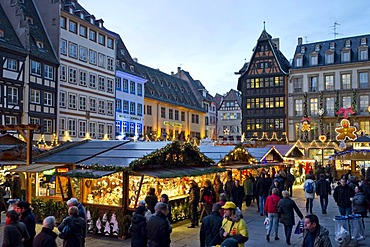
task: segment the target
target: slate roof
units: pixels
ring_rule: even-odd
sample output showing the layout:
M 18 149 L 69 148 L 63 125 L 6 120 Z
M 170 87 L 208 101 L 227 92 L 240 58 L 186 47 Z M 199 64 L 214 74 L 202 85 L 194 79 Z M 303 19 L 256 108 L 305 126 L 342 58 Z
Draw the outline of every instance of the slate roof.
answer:
M 28 26 L 29 32 L 29 53 L 30 55 L 55 64 L 60 64 L 52 48 L 52 46 L 39 16 L 36 8 L 34 5 L 32 0 L 24 0 L 24 3 L 18 1 L 19 6 L 24 13 L 25 17 L 30 17 L 33 19 L 33 23 L 29 22 Z M 44 48 L 38 48 L 36 42 L 39 41 L 43 43 Z
M 219 106 L 219 108 L 222 104 L 222 102 L 228 101 L 235 101 L 235 99 L 238 103 L 240 108 L 242 104 L 242 101 L 241 96 L 239 92 L 233 89 L 231 89 L 223 98 L 223 99 Z
M 12 51 L 19 52 L 25 54 L 27 53 L 26 49 L 24 48 L 19 39 L 10 22 L 6 15 L 4 10 L 0 3 L 0 27 L 4 32 L 4 37 L 0 39 L 0 48 L 3 48 L 8 51 Z
M 370 142 L 370 138 L 367 136 L 362 136 L 358 137 L 355 141 L 352 141 L 357 143 L 360 142 Z
M 188 71 L 181 70 L 183 71 L 183 72 L 189 80 L 190 82 L 199 93 L 203 99 L 203 100 L 212 102 L 213 100 L 212 94 L 211 96 L 208 92 L 208 91 L 201 82 L 200 80 L 194 80 Z M 203 96 L 201 89 L 202 90 L 206 90 L 207 92 L 206 96 Z
M 297 68 L 296 63 L 293 63 L 293 69 L 313 67 L 326 65 L 325 62 L 325 52 L 330 50 L 330 45 L 333 41 L 335 43 L 334 52 L 334 63 L 327 65 L 340 64 L 345 64 L 359 62 L 363 62 L 364 60 L 359 61 L 358 53 L 358 49 L 361 45 L 361 39 L 366 37 L 366 46 L 370 46 L 370 34 L 366 34 L 368 35 L 363 35 L 343 38 L 339 39 L 335 39 L 317 42 L 307 44 L 297 45 L 294 55 L 294 61 L 297 55 L 303 55 L 303 62 L 302 66 L 298 67 Z M 341 52 L 343 48 L 345 48 L 347 39 L 351 41 L 350 51 L 351 49 L 351 62 L 341 62 Z M 318 52 L 318 64 L 314 66 L 309 66 L 309 55 L 313 52 L 318 44 L 320 49 Z M 304 53 L 300 53 L 303 46 L 305 50 Z M 369 59 L 369 55 L 368 57 L 367 62 Z
M 178 78 L 174 76 L 169 75 L 157 69 L 154 69 L 144 65 L 136 63 L 136 67 L 137 67 L 140 75 L 149 81 L 145 84 L 145 97 L 179 106 L 188 108 L 203 112 L 205 111 L 198 101 L 196 97 L 190 87 L 187 81 Z

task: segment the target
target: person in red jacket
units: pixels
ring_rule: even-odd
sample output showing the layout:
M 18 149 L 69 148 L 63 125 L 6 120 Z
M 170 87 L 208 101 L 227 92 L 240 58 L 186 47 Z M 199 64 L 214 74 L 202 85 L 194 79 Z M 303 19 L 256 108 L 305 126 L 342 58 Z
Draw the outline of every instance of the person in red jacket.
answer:
M 266 240 L 270 242 L 270 235 L 272 228 L 274 228 L 275 234 L 275 240 L 279 240 L 278 233 L 279 220 L 278 211 L 278 204 L 280 200 L 279 193 L 280 193 L 278 188 L 274 188 L 272 189 L 272 193 L 271 195 L 267 197 L 265 205 L 264 210 L 265 215 L 268 216 L 269 221 L 269 225 L 266 236 Z

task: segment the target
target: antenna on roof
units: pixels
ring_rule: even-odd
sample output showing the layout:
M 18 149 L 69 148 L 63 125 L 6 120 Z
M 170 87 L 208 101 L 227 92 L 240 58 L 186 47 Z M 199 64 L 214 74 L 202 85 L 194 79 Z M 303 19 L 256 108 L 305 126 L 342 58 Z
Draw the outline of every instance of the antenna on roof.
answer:
M 336 21 L 335 21 L 333 26 L 329 26 L 332 28 L 333 28 L 333 31 L 334 39 L 338 38 L 337 37 L 337 35 L 344 35 L 342 34 L 337 32 L 337 26 L 338 26 L 342 25 Z

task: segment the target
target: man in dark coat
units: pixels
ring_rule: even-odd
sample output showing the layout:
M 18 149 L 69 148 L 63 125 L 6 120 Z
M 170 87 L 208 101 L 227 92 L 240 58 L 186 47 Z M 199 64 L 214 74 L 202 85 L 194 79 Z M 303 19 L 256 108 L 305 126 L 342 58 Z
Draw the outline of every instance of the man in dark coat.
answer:
M 168 210 L 168 206 L 166 203 L 158 202 L 155 207 L 155 214 L 152 216 L 147 224 L 147 229 L 148 247 L 169 247 L 171 242 L 170 237 L 171 231 L 172 233 L 172 228 L 167 218 Z
M 317 216 L 312 214 L 306 216 L 304 221 L 305 229 L 303 236 L 303 239 L 301 247 L 332 247 L 332 245 L 329 236 L 329 231 L 324 227 L 319 224 L 319 220 Z
M 135 212 L 132 218 L 132 222 L 130 228 L 129 227 L 130 232 L 132 235 L 131 242 L 131 246 L 134 247 L 138 247 L 147 246 L 147 241 L 146 230 L 147 224 L 146 219 L 144 215 L 145 211 L 145 206 L 139 206 L 135 211 Z
M 191 214 L 191 225 L 187 228 L 193 228 L 196 226 L 198 226 L 198 206 L 200 199 L 200 189 L 197 183 L 193 180 L 190 182 L 189 199 Z
M 68 224 L 70 227 L 70 232 L 64 239 L 63 243 L 63 247 L 82 247 L 83 241 L 83 240 L 86 236 L 86 224 L 85 220 L 78 215 L 78 209 L 76 206 L 73 206 L 69 207 L 68 212 L 69 216 L 64 219 L 62 223 L 58 226 L 58 231 L 62 232 L 65 225 Z
M 36 234 L 36 222 L 35 215 L 31 212 L 30 203 L 29 203 L 26 201 L 19 201 L 17 205 L 20 211 L 20 222 L 22 222 L 26 225 L 28 233 L 29 233 L 30 237 L 31 238 L 27 241 L 26 241 L 23 243 L 24 247 L 32 247 L 33 245 L 33 241 Z
M 303 215 L 296 204 L 294 200 L 292 200 L 289 196 L 289 192 L 285 190 L 285 191 L 282 192 L 283 197 L 284 198 L 279 201 L 278 206 L 278 212 L 280 219 L 280 224 L 281 222 L 284 226 L 285 235 L 286 239 L 286 243 L 291 246 L 290 240 L 292 232 L 293 227 L 295 224 L 294 215 L 294 211 L 296 212 L 301 220 L 303 219 Z
M 147 207 L 151 212 L 153 214 L 155 213 L 155 209 L 154 208 L 156 204 L 158 201 L 158 199 L 155 193 L 155 188 L 150 188 L 148 194 L 145 198 L 145 201 L 147 205 Z
M 6 220 L 7 224 L 4 228 L 3 236 L 3 240 L 2 247 L 23 247 L 22 243 L 24 239 L 26 241 L 29 240 L 29 235 L 27 231 L 27 229 L 24 223 L 22 222 L 17 222 L 19 221 L 19 217 L 16 211 L 12 210 L 11 210 L 6 213 Z
M 329 183 L 327 179 L 325 179 L 325 176 L 322 172 L 320 175 L 320 178 L 317 183 L 316 193 L 319 197 L 320 195 L 320 203 L 322 210 L 322 214 L 326 214 L 327 213 L 328 199 L 328 195 L 332 194 L 331 193 L 331 188 Z
M 84 206 L 75 198 L 71 198 L 71 199 L 67 201 L 67 205 L 68 207 L 75 206 L 78 208 L 78 216 L 84 219 L 86 224 L 86 210 Z M 82 241 L 82 246 L 84 247 L 85 245 L 85 238 L 83 238 Z
M 342 216 L 348 215 L 352 213 L 352 203 L 350 199 L 350 198 L 354 198 L 355 192 L 347 183 L 347 181 L 343 176 L 340 181 L 340 185 L 337 186 L 334 190 L 333 197 L 338 206 L 339 212 Z
M 263 216 L 264 212 L 264 205 L 269 192 L 269 189 L 271 185 L 271 180 L 266 178 L 265 175 L 265 173 L 262 173 L 260 178 L 259 178 L 256 186 L 256 190 L 259 196 L 259 211 L 261 216 Z
M 57 234 L 53 231 L 55 224 L 55 217 L 53 216 L 47 216 L 43 221 L 43 227 L 41 231 L 35 238 L 33 242 L 33 246 L 36 247 L 57 247 L 56 240 Z
M 212 211 L 210 215 L 203 218 L 203 219 L 200 231 L 200 246 L 203 247 L 215 246 L 220 244 L 222 243 L 222 239 L 219 234 L 219 231 L 222 225 L 222 218 L 220 213 L 221 209 L 221 205 L 217 203 L 215 203 L 212 208 Z

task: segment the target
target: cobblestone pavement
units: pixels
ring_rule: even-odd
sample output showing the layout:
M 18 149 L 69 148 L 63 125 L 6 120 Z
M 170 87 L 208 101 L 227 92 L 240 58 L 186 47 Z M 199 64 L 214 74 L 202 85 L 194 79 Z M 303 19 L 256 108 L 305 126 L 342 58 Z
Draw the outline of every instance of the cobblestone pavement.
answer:
M 254 202 L 247 210 L 244 205 L 242 211 L 248 227 L 249 233 L 249 240 L 246 244 L 246 246 L 286 246 L 285 241 L 283 225 L 280 223 L 279 230 L 279 234 L 280 240 L 275 241 L 272 237 L 270 242 L 267 242 L 265 238 L 265 228 L 263 224 L 265 217 L 260 216 L 256 211 L 256 206 Z M 190 224 L 190 220 L 184 220 L 184 221 L 173 224 L 173 231 L 171 235 L 171 246 L 176 247 L 192 247 L 199 246 L 199 228 L 187 228 Z M 313 212 L 319 215 L 320 223 L 329 230 L 332 243 L 333 246 L 338 246 L 334 239 L 334 231 L 335 225 L 333 219 L 335 215 L 338 215 L 338 209 L 331 196 L 330 196 L 329 200 L 328 213 L 322 216 L 318 197 L 314 201 L 314 207 Z M 130 247 L 130 239 L 115 239 L 98 236 L 88 235 L 86 242 L 86 247 L 97 247 L 108 246 L 112 247 L 119 246 Z M 293 198 L 304 215 L 305 215 L 305 201 L 302 186 L 294 186 Z M 370 219 L 365 219 L 366 228 L 365 233 L 366 240 L 359 242 L 359 246 L 370 246 Z M 295 235 L 293 232 L 291 241 L 292 246 L 296 247 L 300 246 L 302 239 L 302 235 Z M 0 243 L 2 243 L 2 235 L 5 219 L 4 215 L 1 215 L 2 220 L 2 224 L 0 224 Z M 62 246 L 62 240 L 58 238 L 58 246 Z M 37 232 L 41 231 L 41 225 L 37 225 Z M 299 220 L 296 215 L 296 221 Z

